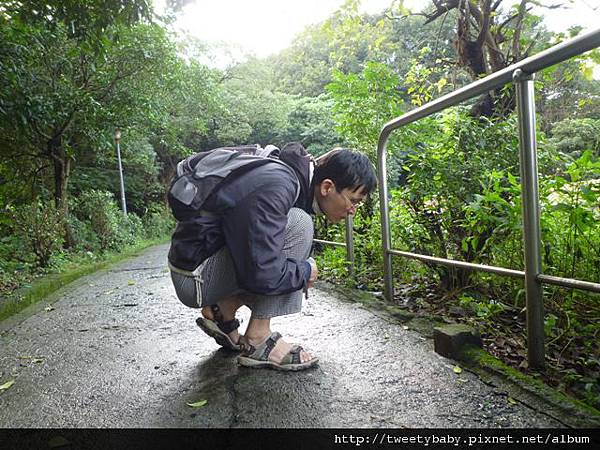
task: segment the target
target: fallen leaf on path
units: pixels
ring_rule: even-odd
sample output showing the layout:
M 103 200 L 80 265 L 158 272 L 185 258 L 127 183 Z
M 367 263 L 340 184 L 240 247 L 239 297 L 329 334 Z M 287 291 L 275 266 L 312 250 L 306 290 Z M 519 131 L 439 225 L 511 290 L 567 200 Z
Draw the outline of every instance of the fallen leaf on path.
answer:
M 31 362 L 35 363 L 39 363 L 44 361 L 44 359 L 40 357 L 31 356 L 25 355 L 21 355 L 16 357 L 19 359 L 26 360 L 31 360 Z
M 409 327 L 405 325 L 406 326 L 402 326 L 402 327 L 404 330 L 408 330 L 409 328 Z
M 197 408 L 205 406 L 207 404 L 207 400 L 200 400 L 200 401 L 192 403 L 185 403 L 189 406 L 193 408 Z
M 11 380 L 1 385 L 0 386 L 0 391 L 3 391 L 9 389 L 15 382 L 15 380 Z
M 129 286 L 134 285 L 136 284 L 134 280 L 129 280 L 128 283 Z
M 516 400 L 509 396 L 508 398 L 507 396 L 507 399 L 508 403 L 512 405 L 516 405 L 518 402 Z
M 458 366 L 454 366 L 453 369 L 454 373 L 459 374 L 463 373 L 462 372 L 462 369 Z
M 49 305 L 45 307 L 44 310 L 48 312 L 53 311 L 55 308 L 51 305 Z

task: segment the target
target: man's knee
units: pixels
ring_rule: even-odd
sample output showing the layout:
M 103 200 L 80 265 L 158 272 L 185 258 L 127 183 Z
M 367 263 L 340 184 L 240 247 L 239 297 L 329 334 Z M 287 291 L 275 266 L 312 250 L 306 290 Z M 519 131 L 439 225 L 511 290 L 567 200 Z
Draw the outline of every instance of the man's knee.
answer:
M 196 284 L 194 279 L 175 272 L 171 272 L 171 277 L 176 294 L 177 298 L 185 305 L 192 308 L 198 308 L 201 306 L 198 305 L 197 298 Z

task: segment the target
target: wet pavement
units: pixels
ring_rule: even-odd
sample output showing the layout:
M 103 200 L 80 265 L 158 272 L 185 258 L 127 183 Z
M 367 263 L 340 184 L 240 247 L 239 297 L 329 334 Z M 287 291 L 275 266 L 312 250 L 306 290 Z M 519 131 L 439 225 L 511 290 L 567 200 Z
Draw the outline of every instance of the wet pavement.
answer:
M 300 314 L 274 319 L 272 328 L 281 332 L 287 341 L 301 343 L 320 358 L 319 366 L 304 372 L 292 373 L 238 367 L 235 354 L 223 350 L 194 324 L 199 311 L 187 308 L 176 299 L 166 267 L 167 245 L 149 249 L 138 257 L 79 280 L 37 305 L 38 313 L 13 317 L 0 324 L 0 385 L 12 379 L 16 383 L 0 394 L 0 427 L 376 427 L 389 428 L 442 427 L 563 427 L 563 423 L 528 405 L 508 399 L 507 394 L 466 371 L 454 373 L 455 362 L 434 353 L 432 341 L 323 290 L 313 289 Z M 206 405 L 194 409 L 186 404 L 205 400 Z M 244 307 L 242 331 L 250 312 Z

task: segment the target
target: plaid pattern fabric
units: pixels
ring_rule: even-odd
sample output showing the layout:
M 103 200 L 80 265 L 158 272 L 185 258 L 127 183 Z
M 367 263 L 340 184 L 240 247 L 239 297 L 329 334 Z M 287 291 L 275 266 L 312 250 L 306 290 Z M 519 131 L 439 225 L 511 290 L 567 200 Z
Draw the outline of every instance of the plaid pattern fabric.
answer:
M 229 251 L 225 246 L 206 261 L 203 267 L 196 276 L 190 274 L 186 275 L 179 271 L 171 271 L 172 280 L 178 297 L 186 306 L 193 307 L 206 306 L 215 304 L 221 299 L 234 295 L 242 295 L 244 302 L 252 311 L 252 317 L 263 319 L 300 312 L 301 308 L 303 292 L 301 290 L 286 294 L 272 296 L 249 293 L 239 288 L 232 259 Z M 283 251 L 286 257 L 297 259 L 301 261 L 306 260 L 309 256 L 312 244 L 313 234 L 313 222 L 309 215 L 304 211 L 298 208 L 293 208 L 289 211 Z

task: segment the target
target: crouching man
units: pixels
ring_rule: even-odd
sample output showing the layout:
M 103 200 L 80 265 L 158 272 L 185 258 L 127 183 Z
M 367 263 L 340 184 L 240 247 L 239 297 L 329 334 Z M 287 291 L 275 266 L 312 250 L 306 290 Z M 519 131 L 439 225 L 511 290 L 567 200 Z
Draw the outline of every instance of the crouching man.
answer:
M 202 316 L 196 320 L 199 327 L 223 347 L 240 352 L 239 364 L 247 367 L 286 370 L 301 370 L 314 366 L 319 360 L 298 345 L 291 345 L 270 329 L 272 317 L 296 313 L 301 310 L 303 291 L 311 287 L 317 277 L 317 265 L 309 256 L 313 237 L 312 215 L 325 215 L 330 222 L 336 223 L 354 213 L 363 200 L 376 186 L 376 175 L 372 165 L 364 154 L 348 149 L 334 149 L 319 159 L 316 164 L 300 143 L 290 143 L 279 152 L 274 146 L 276 158 L 256 157 L 263 149 L 252 146 L 226 148 L 195 155 L 181 162 L 178 168 L 178 176 L 188 171 L 194 175 L 185 181 L 177 181 L 172 185 L 169 201 L 178 221 L 168 256 L 172 279 L 178 298 L 187 306 L 201 309 Z M 240 336 L 236 311 L 243 305 L 248 306 L 252 312 L 245 334 Z M 248 148 L 252 148 L 251 155 L 246 155 Z

